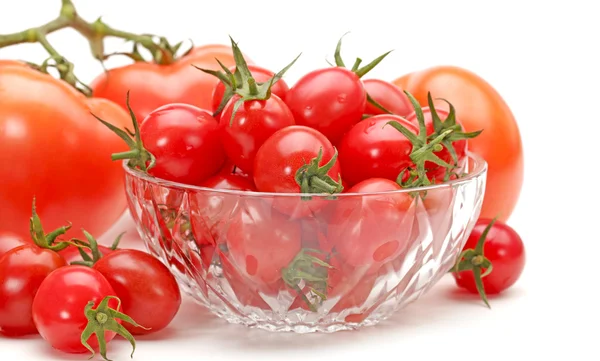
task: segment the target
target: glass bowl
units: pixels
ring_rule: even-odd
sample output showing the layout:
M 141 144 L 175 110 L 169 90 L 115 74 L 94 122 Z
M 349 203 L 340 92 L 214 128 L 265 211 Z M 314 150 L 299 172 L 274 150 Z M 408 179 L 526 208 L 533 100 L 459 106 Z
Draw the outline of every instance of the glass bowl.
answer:
M 330 332 L 353 329 L 376 324 L 421 296 L 451 269 L 480 213 L 486 182 L 487 164 L 482 158 L 470 153 L 463 178 L 439 185 L 389 192 L 352 194 L 346 193 L 333 196 L 264 193 L 211 189 L 175 183 L 155 178 L 126 166 L 126 191 L 130 210 L 136 226 L 150 253 L 169 266 L 184 291 L 216 315 L 230 322 L 273 331 L 314 332 Z

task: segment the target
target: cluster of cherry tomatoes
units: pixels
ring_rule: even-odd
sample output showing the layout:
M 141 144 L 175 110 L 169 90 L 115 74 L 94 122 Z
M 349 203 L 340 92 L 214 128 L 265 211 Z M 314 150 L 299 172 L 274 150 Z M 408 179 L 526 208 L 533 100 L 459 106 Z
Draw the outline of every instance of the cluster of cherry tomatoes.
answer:
M 63 241 L 63 236 L 69 231 L 70 225 L 45 233 L 34 204 L 31 222 L 31 239 L 24 239 L 9 233 L 0 233 L 0 334 L 11 337 L 17 337 L 39 333 L 54 349 L 70 353 L 94 352 L 98 350 L 106 359 L 106 346 L 118 333 L 134 344 L 133 336 L 147 334 L 162 330 L 170 323 L 180 308 L 181 294 L 175 279 L 166 266 L 149 254 L 138 250 L 118 248 L 119 236 L 111 247 L 99 246 L 91 234 L 84 231 L 86 240 L 72 239 Z

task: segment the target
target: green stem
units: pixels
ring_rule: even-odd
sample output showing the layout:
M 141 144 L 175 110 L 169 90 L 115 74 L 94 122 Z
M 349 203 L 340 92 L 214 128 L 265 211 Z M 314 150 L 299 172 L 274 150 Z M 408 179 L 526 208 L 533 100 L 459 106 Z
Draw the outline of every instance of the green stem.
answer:
M 257 86 L 256 82 L 254 78 L 250 77 L 247 82 L 249 86 L 249 94 L 253 96 L 257 95 L 259 94 L 259 90 Z
M 318 176 L 313 176 L 310 180 L 310 184 L 312 188 L 319 191 L 319 192 L 323 192 L 331 194 L 335 193 L 337 191 L 338 187 L 335 186 L 328 183 L 324 180 L 322 179 Z

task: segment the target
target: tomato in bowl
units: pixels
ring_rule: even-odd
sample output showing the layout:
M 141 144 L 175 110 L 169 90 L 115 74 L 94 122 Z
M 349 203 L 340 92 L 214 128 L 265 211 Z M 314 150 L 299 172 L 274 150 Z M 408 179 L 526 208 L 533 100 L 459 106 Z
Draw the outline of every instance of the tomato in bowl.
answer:
M 149 251 L 168 265 L 185 291 L 216 315 L 234 323 L 273 331 L 314 332 L 330 332 L 353 329 L 376 324 L 420 297 L 452 268 L 480 214 L 486 182 L 487 163 L 477 155 L 469 153 L 462 177 L 442 183 L 412 188 L 395 187 L 391 181 L 371 179 L 367 184 L 355 184 L 343 193 L 333 195 L 259 192 L 247 189 L 218 189 L 175 182 L 158 178 L 131 167 L 124 161 L 129 208 Z M 313 211 L 293 216 L 277 205 L 283 204 Z

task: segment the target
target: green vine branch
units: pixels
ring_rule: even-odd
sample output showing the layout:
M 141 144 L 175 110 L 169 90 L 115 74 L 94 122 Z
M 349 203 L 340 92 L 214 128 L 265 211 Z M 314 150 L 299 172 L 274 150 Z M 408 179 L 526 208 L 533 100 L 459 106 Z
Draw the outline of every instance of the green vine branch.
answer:
M 138 51 L 139 47 L 145 48 L 152 56 L 152 61 L 160 65 L 170 64 L 176 60 L 176 54 L 182 44 L 181 42 L 172 46 L 164 37 L 160 37 L 150 34 L 136 34 L 114 28 L 105 23 L 99 18 L 93 22 L 88 22 L 79 16 L 72 0 L 61 0 L 62 4 L 59 15 L 54 20 L 42 25 L 11 34 L 0 35 L 0 49 L 24 43 L 39 43 L 50 56 L 40 68 L 43 72 L 49 66 L 56 68 L 63 80 L 76 87 L 81 84 L 73 74 L 73 65 L 53 47 L 47 39 L 47 35 L 66 28 L 72 28 L 88 40 L 93 57 L 100 61 L 104 61 L 113 54 L 106 54 L 104 47 L 104 38 L 113 37 L 133 42 L 134 46 L 131 53 L 120 53 L 136 60 L 143 60 Z M 48 64 L 52 61 L 53 65 Z

